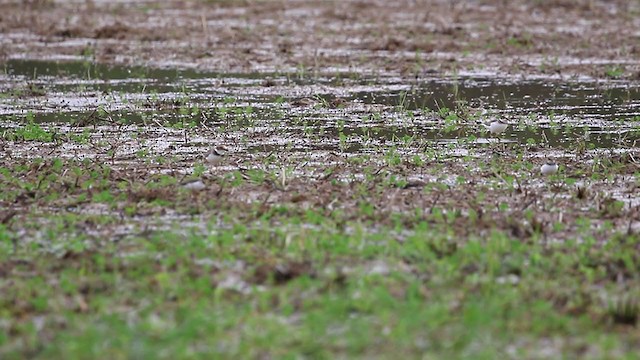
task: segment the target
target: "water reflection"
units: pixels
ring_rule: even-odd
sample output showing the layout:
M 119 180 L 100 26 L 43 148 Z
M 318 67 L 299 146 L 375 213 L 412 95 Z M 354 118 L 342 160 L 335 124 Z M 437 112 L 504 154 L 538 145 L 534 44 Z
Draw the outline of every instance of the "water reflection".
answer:
M 592 147 L 607 148 L 631 145 L 640 138 L 637 124 L 640 119 L 640 89 L 624 82 L 599 83 L 544 81 L 517 81 L 510 79 L 469 78 L 449 79 L 432 78 L 413 84 L 403 84 L 400 79 L 379 79 L 372 85 L 372 80 L 347 74 L 333 74 L 317 79 L 304 78 L 294 74 L 233 74 L 139 67 L 106 66 L 87 62 L 65 62 L 10 60 L 5 65 L 5 78 L 11 89 L 0 101 L 0 122 L 23 122 L 29 112 L 36 114 L 35 120 L 42 123 L 85 124 L 99 106 L 110 108 L 109 121 L 120 124 L 170 125 L 186 122 L 197 125 L 203 122 L 212 128 L 232 127 L 236 131 L 255 131 L 256 124 L 277 129 L 285 137 L 291 136 L 304 137 L 309 126 L 321 131 L 324 138 L 338 138 L 341 133 L 350 139 L 347 148 L 355 151 L 361 148 L 359 138 L 366 136 L 379 141 L 393 141 L 407 136 L 436 141 L 466 141 L 489 136 L 474 121 L 446 124 L 434 119 L 432 113 L 446 108 L 453 109 L 462 104 L 494 113 L 501 113 L 512 119 L 523 117 L 537 120 L 523 125 L 513 123 L 503 137 L 504 141 L 543 144 L 554 147 L 571 147 L 579 140 Z M 386 106 L 385 114 L 394 113 L 400 117 L 411 111 L 420 110 L 421 121 L 401 125 L 382 122 L 371 124 L 361 119 L 368 114 L 348 108 L 349 103 Z M 318 106 L 300 109 L 283 107 L 282 103 L 301 98 L 301 94 L 318 99 Z M 19 98 L 14 90 L 25 83 L 35 84 L 43 89 L 44 96 Z M 341 102 L 348 105 L 337 114 L 321 105 Z M 555 116 L 567 121 L 561 126 L 552 121 Z M 343 129 L 338 130 L 337 121 L 344 122 Z

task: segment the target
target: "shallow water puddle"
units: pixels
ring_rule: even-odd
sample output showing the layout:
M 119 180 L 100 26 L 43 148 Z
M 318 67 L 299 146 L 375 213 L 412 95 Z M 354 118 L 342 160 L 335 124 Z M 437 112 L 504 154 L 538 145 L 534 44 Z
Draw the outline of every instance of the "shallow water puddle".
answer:
M 422 109 L 427 108 L 435 110 L 445 107 L 451 109 L 462 103 L 468 103 L 474 107 L 481 107 L 517 115 L 560 115 L 569 116 L 584 115 L 594 119 L 613 120 L 632 119 L 640 115 L 640 89 L 632 84 L 621 82 L 594 83 L 586 82 L 560 82 L 556 80 L 532 80 L 520 81 L 516 79 L 494 78 L 461 78 L 459 79 L 432 79 L 425 83 L 417 84 L 407 90 L 386 92 L 359 92 L 354 95 L 353 99 L 361 99 L 368 103 L 380 103 L 393 106 L 401 104 L 408 109 Z
M 567 148 L 580 141 L 590 148 L 612 148 L 633 146 L 640 138 L 640 90 L 626 82 L 595 83 L 542 80 L 523 81 L 501 78 L 427 78 L 405 82 L 396 78 L 368 78 L 349 73 L 338 74 L 312 79 L 294 74 L 222 74 L 183 70 L 152 69 L 140 67 L 110 67 L 84 62 L 59 62 L 12 60 L 5 64 L 3 95 L 0 101 L 0 118 L 4 129 L 20 126 L 29 118 L 50 128 L 67 123 L 75 126 L 135 124 L 154 127 L 159 125 L 180 129 L 202 126 L 227 138 L 252 136 L 254 141 L 247 147 L 253 151 L 287 145 L 289 139 L 307 138 L 293 147 L 304 151 L 332 147 L 337 151 L 357 152 L 370 145 L 402 145 L 419 141 L 454 142 L 463 147 L 476 143 L 495 142 L 499 140 L 478 141 L 489 137 L 482 123 L 502 115 L 511 125 L 499 141 Z

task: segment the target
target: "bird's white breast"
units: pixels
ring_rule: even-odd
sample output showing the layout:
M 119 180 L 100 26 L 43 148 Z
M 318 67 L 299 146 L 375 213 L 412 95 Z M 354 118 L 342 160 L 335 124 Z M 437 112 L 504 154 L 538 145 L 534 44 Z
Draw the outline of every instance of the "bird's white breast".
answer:
M 558 170 L 558 165 L 556 164 L 543 164 L 540 169 L 542 174 L 544 175 L 548 175 L 556 173 Z
M 505 131 L 508 125 L 506 123 L 502 123 L 497 121 L 493 121 L 489 126 L 489 129 L 490 133 L 495 134 L 499 134 Z

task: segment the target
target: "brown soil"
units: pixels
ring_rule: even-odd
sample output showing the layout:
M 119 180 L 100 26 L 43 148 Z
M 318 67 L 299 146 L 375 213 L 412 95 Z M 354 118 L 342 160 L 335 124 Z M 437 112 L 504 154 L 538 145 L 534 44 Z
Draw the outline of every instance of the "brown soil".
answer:
M 86 1 L 79 4 L 41 1 L 21 1 L 0 5 L 0 54 L 5 57 L 54 58 L 92 54 L 98 62 L 194 67 L 218 71 L 293 71 L 304 68 L 319 71 L 349 70 L 358 72 L 389 73 L 410 76 L 434 72 L 488 71 L 493 73 L 563 75 L 640 78 L 640 3 L 629 1 L 559 0 L 537 1 L 373 1 L 154 1 L 134 2 Z

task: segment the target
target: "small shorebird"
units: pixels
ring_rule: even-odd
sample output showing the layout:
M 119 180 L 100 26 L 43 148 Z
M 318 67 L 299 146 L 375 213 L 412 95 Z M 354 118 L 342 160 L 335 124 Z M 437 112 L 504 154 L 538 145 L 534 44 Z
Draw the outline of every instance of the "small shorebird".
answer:
M 211 149 L 207 154 L 205 160 L 206 158 L 207 163 L 211 164 L 212 165 L 216 165 L 222 162 L 223 158 L 224 159 L 227 152 L 227 149 L 221 146 L 216 146 Z
M 501 141 L 500 140 L 499 138 L 501 133 L 502 133 L 507 129 L 508 125 L 508 124 L 501 119 L 496 119 L 498 120 L 493 120 L 488 126 L 484 125 L 487 129 L 491 135 L 493 135 L 496 139 L 496 144 Z M 503 152 L 505 149 L 504 143 L 502 147 L 502 148 Z
M 554 162 L 547 162 L 541 166 L 540 170 L 542 175 L 551 175 L 557 173 L 558 169 L 558 165 Z
M 491 122 L 488 127 L 489 132 L 493 135 L 498 135 L 502 133 L 507 129 L 508 126 L 509 125 L 500 119 Z

